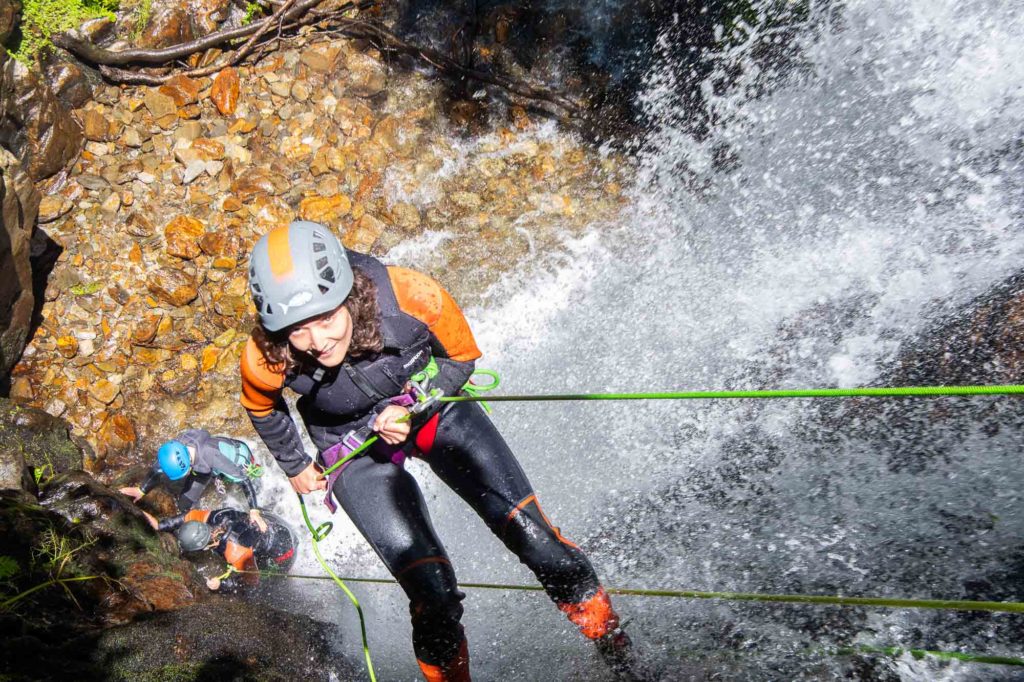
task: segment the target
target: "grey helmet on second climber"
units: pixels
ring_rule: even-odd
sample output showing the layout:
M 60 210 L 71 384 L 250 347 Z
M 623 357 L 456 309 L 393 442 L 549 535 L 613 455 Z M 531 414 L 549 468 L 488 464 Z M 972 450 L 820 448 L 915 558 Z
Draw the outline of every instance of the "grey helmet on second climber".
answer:
M 276 228 L 265 235 L 257 243 L 251 252 L 249 274 L 250 290 L 262 324 L 267 331 L 276 332 L 296 323 L 335 310 L 346 298 L 353 287 L 353 274 L 345 250 L 338 239 L 327 226 L 307 221 L 294 221 L 288 225 Z
M 182 551 L 189 552 L 201 550 L 205 548 L 209 543 L 212 536 L 212 530 L 207 524 L 200 521 L 188 521 L 179 528 L 176 534 Z

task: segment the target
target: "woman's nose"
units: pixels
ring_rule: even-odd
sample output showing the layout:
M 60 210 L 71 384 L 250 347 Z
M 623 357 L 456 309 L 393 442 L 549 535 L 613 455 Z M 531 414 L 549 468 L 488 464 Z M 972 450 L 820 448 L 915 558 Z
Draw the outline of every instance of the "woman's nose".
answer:
M 310 342 L 311 350 L 318 352 L 324 349 L 327 345 L 327 335 L 325 331 L 314 328 L 310 330 Z

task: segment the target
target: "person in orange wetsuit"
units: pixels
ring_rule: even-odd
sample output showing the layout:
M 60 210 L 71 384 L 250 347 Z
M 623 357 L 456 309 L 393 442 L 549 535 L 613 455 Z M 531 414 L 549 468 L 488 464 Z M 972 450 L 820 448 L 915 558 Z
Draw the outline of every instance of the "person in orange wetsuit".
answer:
M 206 579 L 207 586 L 212 590 L 225 589 L 231 591 L 243 586 L 253 587 L 259 584 L 258 571 L 275 570 L 286 571 L 294 564 L 297 542 L 290 528 L 274 514 L 266 513 L 264 523 L 260 525 L 253 521 L 247 512 L 230 508 L 215 509 L 196 509 L 160 520 L 145 512 L 145 516 L 154 529 L 163 532 L 175 532 L 182 551 L 191 552 L 209 549 L 220 555 L 234 571 L 225 576 Z
M 406 456 L 418 456 L 475 511 L 512 552 L 533 571 L 553 601 L 614 666 L 620 665 L 630 645 L 608 596 L 583 550 L 562 535 L 546 516 L 522 468 L 482 408 L 474 403 L 436 403 L 410 410 L 407 392 L 413 375 L 425 373 L 430 385 L 419 390 L 456 396 L 469 379 L 481 354 L 463 314 L 451 296 L 432 278 L 407 268 L 387 267 L 372 257 L 345 249 L 326 226 L 301 220 L 272 230 L 255 245 L 250 258 L 250 288 L 260 321 L 241 355 L 242 401 L 256 430 L 299 494 L 325 490 L 328 507 L 340 504 L 404 590 L 410 601 L 414 651 L 424 677 L 432 682 L 470 679 L 468 647 L 461 621 L 463 598 L 452 565 L 431 523 L 425 501 L 414 478 L 402 467 Z M 296 409 L 319 453 L 318 462 L 310 461 L 282 395 L 286 387 L 299 394 Z M 379 436 L 379 443 L 325 479 L 320 473 L 372 434 Z

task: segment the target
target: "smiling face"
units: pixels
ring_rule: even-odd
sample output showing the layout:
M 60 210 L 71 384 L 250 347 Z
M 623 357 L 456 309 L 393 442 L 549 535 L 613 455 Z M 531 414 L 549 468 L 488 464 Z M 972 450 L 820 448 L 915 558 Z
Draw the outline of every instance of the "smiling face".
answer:
M 329 368 L 339 366 L 346 356 L 352 339 L 352 317 L 345 306 L 340 306 L 330 312 L 295 325 L 288 330 L 288 342 L 296 350 L 307 354 L 322 366 Z

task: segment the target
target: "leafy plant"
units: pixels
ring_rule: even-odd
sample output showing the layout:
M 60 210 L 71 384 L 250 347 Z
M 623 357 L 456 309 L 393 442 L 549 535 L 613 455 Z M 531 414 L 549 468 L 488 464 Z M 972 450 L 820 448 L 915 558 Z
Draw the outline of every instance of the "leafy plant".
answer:
M 33 549 L 32 557 L 33 565 L 42 569 L 50 575 L 50 579 L 21 592 L 0 602 L 0 611 L 8 611 L 21 600 L 38 591 L 54 585 L 61 585 L 67 595 L 76 605 L 80 607 L 69 587 L 69 583 L 105 578 L 98 575 L 74 575 L 79 569 L 74 563 L 74 555 L 93 544 L 96 540 L 89 540 L 75 544 L 71 539 L 51 528 L 42 533 L 38 546 Z M 10 565 L 10 557 L 0 556 L 0 567 L 7 564 L 7 570 L 11 570 Z M 13 569 L 16 573 L 19 567 L 15 561 Z
M 8 52 L 16 59 L 25 63 L 30 63 L 53 48 L 51 37 L 55 34 L 76 28 L 89 19 L 104 17 L 112 21 L 117 20 L 113 13 L 118 8 L 118 0 L 24 0 L 18 40 L 15 49 Z
M 12 557 L 4 555 L 0 555 L 0 582 L 6 582 L 20 571 L 20 568 L 16 560 Z
M 140 0 L 136 10 L 137 12 L 130 35 L 130 40 L 135 41 L 140 37 L 148 22 L 151 14 L 152 4 L 152 0 Z
M 55 475 L 52 464 L 48 463 L 40 467 L 33 467 L 33 476 L 36 484 L 41 487 L 45 487 Z
M 257 1 L 251 1 L 246 5 L 245 14 L 242 20 L 242 25 L 247 25 L 256 19 L 264 15 L 265 13 L 265 9 L 261 3 Z

